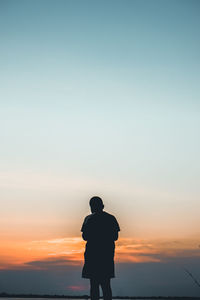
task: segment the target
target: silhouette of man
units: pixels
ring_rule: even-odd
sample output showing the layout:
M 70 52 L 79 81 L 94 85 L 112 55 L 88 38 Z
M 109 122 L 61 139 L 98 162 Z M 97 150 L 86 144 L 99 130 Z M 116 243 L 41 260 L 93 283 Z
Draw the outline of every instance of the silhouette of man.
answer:
M 115 217 L 107 212 L 103 211 L 104 207 L 102 199 L 96 196 L 91 198 L 89 202 L 92 214 L 88 215 L 85 219 L 81 228 L 83 240 L 87 241 L 84 256 L 85 261 L 82 272 L 82 278 L 90 278 L 90 290 L 91 300 L 99 300 L 99 288 L 101 285 L 104 300 L 112 300 L 112 292 L 110 284 L 110 279 L 115 277 L 114 266 L 114 258 L 115 242 L 118 238 L 118 233 L 120 230 L 119 225 Z

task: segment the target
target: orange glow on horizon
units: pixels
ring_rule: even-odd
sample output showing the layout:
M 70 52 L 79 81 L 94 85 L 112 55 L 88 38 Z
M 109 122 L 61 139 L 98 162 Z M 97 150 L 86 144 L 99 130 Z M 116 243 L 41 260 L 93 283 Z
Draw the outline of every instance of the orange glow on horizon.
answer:
M 79 285 L 74 285 L 70 286 L 67 286 L 67 291 L 69 289 L 73 291 L 81 291 L 86 290 L 89 288 L 87 286 Z
M 83 261 L 83 255 L 85 246 L 85 242 L 79 237 L 73 237 L 71 238 L 61 238 L 46 240 L 24 241 L 18 242 L 6 241 L 1 243 L 0 262 L 0 269 L 45 269 L 50 267 L 70 265 L 73 266 L 82 265 Z M 127 238 L 121 238 L 116 243 L 116 250 L 115 261 L 119 263 L 133 263 L 156 262 L 160 262 L 167 258 L 171 257 L 200 256 L 200 249 L 197 240 L 160 240 L 143 240 Z

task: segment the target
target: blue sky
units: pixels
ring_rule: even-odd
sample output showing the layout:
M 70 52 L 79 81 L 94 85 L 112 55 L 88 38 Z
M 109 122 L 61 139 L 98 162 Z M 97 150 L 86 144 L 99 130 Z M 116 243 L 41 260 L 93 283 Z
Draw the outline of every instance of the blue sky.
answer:
M 105 207 L 116 215 L 120 222 L 123 236 L 145 238 L 198 238 L 200 225 L 199 218 L 199 166 L 199 152 L 200 148 L 199 135 L 199 101 L 200 5 L 199 1 L 167 1 L 161 0 L 141 1 L 50 1 L 12 1 L 0 1 L 0 36 L 1 40 L 0 55 L 1 60 L 0 77 L 2 87 L 0 92 L 1 182 L 1 223 L 3 236 L 13 238 L 13 227 L 19 237 L 37 239 L 54 238 L 68 236 L 78 236 L 82 220 L 88 212 L 88 199 L 96 193 L 105 199 Z M 44 219 L 48 221 L 41 233 L 37 227 L 44 223 Z
M 199 2 L 195 1 L 40 1 L 1 1 L 1 69 L 0 73 L 2 85 L 1 96 L 1 160 L 2 172 L 13 173 L 24 178 L 22 173 L 32 172 L 36 176 L 55 176 L 55 180 L 61 177 L 82 183 L 86 180 L 85 190 L 75 195 L 69 189 L 63 197 L 76 198 L 77 206 L 83 208 L 82 202 L 93 193 L 98 193 L 110 199 L 119 198 L 116 208 L 119 212 L 124 196 L 131 209 L 124 210 L 124 215 L 135 209 L 140 220 L 140 209 L 147 208 L 146 215 L 157 206 L 162 219 L 166 210 L 175 200 L 174 213 L 168 209 L 174 223 L 179 215 L 181 224 L 189 235 L 192 228 L 198 234 L 196 208 L 199 192 L 199 140 L 198 136 L 199 130 Z M 193 219 L 187 230 L 184 226 L 185 216 Z M 18 190 L 18 199 L 27 198 L 27 194 Z M 137 190 L 142 190 L 144 195 L 138 195 Z M 111 204 L 110 208 L 115 210 L 115 205 Z M 179 209 L 182 202 L 184 211 Z M 154 215 L 149 223 L 153 224 Z M 133 200 L 137 205 L 132 207 Z M 157 223 L 152 230 L 156 231 Z M 146 234 L 142 229 L 140 234 Z M 118 189 L 119 184 L 123 185 Z

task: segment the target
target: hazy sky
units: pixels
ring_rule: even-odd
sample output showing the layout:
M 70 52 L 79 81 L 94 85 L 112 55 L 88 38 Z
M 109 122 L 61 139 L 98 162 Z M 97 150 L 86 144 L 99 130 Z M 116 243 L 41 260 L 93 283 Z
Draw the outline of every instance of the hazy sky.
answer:
M 51 241 L 80 237 L 80 229 L 84 216 L 89 213 L 88 200 L 92 195 L 100 195 L 104 201 L 106 210 L 116 215 L 120 224 L 122 241 L 132 239 L 127 245 L 148 241 L 157 247 L 156 253 L 162 256 L 164 247 L 157 246 L 164 240 L 170 248 L 170 241 L 182 241 L 189 252 L 187 256 L 194 260 L 194 253 L 199 260 L 200 208 L 200 163 L 199 159 L 200 145 L 199 133 L 200 91 L 199 87 L 200 71 L 200 2 L 192 0 L 110 1 L 29 0 L 25 1 L 0 0 L 0 79 L 1 83 L 0 100 L 1 105 L 0 114 L 0 187 L 0 238 L 4 248 L 0 254 L 3 272 L 10 266 L 45 257 L 37 246 L 37 256 L 24 254 L 28 243 Z M 131 260 L 125 248 L 126 263 L 141 262 L 141 268 L 145 267 L 144 259 Z M 168 294 L 178 294 L 179 290 L 176 286 L 169 288 Z M 145 280 L 139 283 L 144 290 L 149 280 Z M 145 266 L 156 263 L 152 257 Z M 128 286 L 126 294 L 135 294 Z M 13 256 L 14 248 L 19 249 L 19 253 Z M 149 292 L 156 294 L 151 284 Z M 176 254 L 183 249 L 179 244 Z M 74 250 L 67 239 L 70 248 L 69 252 Z M 71 286 L 77 286 L 73 281 Z

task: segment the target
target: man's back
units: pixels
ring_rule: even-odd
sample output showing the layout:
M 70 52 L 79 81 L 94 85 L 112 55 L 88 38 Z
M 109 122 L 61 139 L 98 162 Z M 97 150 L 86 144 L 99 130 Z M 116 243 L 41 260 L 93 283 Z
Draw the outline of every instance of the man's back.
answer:
M 87 241 L 84 256 L 85 261 L 82 272 L 82 278 L 89 278 L 98 282 L 104 282 L 106 281 L 109 286 L 109 279 L 115 277 L 114 268 L 114 262 L 115 242 L 118 238 L 118 232 L 120 229 L 117 221 L 115 217 L 107 212 L 103 211 L 104 207 L 103 203 L 101 198 L 95 196 L 90 199 L 90 206 L 92 214 L 88 215 L 85 219 L 81 228 L 82 234 L 83 239 Z
M 93 213 L 87 216 L 84 221 L 81 231 L 83 231 L 83 238 L 89 242 L 90 243 L 103 243 L 101 242 L 108 243 L 117 240 L 119 228 L 118 222 L 114 216 L 104 211 L 102 211 L 97 213 Z

